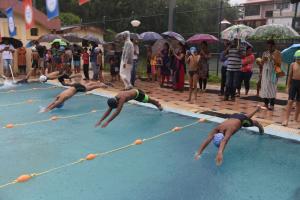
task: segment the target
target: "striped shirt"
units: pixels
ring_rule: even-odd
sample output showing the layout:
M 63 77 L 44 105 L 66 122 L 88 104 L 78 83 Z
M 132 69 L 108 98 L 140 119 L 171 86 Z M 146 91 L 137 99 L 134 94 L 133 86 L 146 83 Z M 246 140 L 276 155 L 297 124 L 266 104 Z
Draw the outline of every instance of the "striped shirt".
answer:
M 228 71 L 240 71 L 242 66 L 242 57 L 245 53 L 245 49 L 242 47 L 239 48 L 241 49 L 238 49 L 234 47 L 235 48 L 230 48 L 228 51 L 227 68 Z

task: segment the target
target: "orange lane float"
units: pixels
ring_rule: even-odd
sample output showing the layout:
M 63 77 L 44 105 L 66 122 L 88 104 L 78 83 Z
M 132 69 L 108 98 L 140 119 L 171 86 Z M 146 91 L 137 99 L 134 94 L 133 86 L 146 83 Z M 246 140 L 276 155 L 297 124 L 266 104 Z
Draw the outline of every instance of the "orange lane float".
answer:
M 58 117 L 57 116 L 53 116 L 49 119 L 53 121 L 59 120 L 58 119 Z
M 4 127 L 9 128 L 14 128 L 14 124 L 10 123 L 11 124 L 8 124 Z
M 135 140 L 134 144 L 136 145 L 140 145 L 143 144 L 143 140 L 142 139 L 139 139 Z
M 27 174 L 19 176 L 16 180 L 16 182 L 21 183 L 26 182 L 32 178 L 32 176 Z
M 175 127 L 171 130 L 175 132 L 182 130 L 181 129 L 183 128 L 181 127 Z
M 97 110 L 93 110 L 90 112 L 95 113 L 97 112 Z
M 89 154 L 86 156 L 86 160 L 92 160 L 96 158 L 98 156 L 95 154 Z

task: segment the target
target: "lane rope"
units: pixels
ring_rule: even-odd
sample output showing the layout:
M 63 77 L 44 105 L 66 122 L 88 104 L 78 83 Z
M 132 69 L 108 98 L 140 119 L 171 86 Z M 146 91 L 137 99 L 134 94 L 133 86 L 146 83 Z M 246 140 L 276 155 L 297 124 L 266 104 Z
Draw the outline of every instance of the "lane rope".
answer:
M 30 174 L 24 174 L 9 182 L 4 184 L 0 185 L 0 189 L 2 189 L 14 184 L 27 182 L 28 181 L 34 177 L 42 176 L 43 175 L 56 171 L 79 164 L 84 162 L 93 160 L 97 158 L 98 157 L 100 158 L 120 151 L 127 150 L 132 147 L 138 145 L 142 145 L 143 143 L 157 139 L 168 134 L 178 132 L 189 127 L 196 125 L 196 124 L 205 122 L 207 120 L 200 119 L 195 122 L 186 125 L 181 127 L 175 127 L 172 129 L 154 136 L 148 138 L 135 140 L 134 142 L 127 145 L 122 146 L 105 152 L 101 152 L 90 154 L 88 154 L 85 158 L 81 158 L 75 161 L 58 166 L 44 171 L 32 173 Z

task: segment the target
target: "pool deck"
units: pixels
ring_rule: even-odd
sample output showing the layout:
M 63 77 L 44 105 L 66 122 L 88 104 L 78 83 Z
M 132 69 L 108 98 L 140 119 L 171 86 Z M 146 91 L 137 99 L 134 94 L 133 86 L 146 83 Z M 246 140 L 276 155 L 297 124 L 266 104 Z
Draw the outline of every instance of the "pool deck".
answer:
M 197 118 L 204 118 L 210 121 L 221 123 L 225 118 L 217 117 L 218 115 L 235 113 L 238 112 L 251 112 L 260 102 L 237 98 L 235 102 L 227 101 L 228 102 L 223 101 L 223 97 L 217 96 L 219 95 L 213 92 L 207 93 L 199 93 L 197 102 L 193 103 L 193 104 L 186 101 L 188 97 L 188 91 L 181 92 L 173 91 L 172 89 L 164 88 L 160 88 L 158 82 L 150 82 L 137 80 L 136 87 L 143 90 L 152 97 L 160 101 L 166 111 L 172 112 Z M 266 134 L 289 139 L 300 141 L 300 123 L 291 120 L 288 127 L 281 126 L 282 118 L 285 111 L 285 106 L 281 105 L 276 105 L 274 111 L 262 111 L 256 114 L 254 118 L 260 122 L 264 126 Z M 123 88 L 123 84 L 120 82 L 113 82 L 114 87 L 110 87 L 107 89 L 97 89 L 89 93 L 106 97 L 111 97 L 116 95 Z M 283 100 L 287 100 L 287 94 L 283 93 L 278 93 L 277 98 Z M 213 85 L 208 85 L 207 90 L 213 91 L 217 90 L 219 86 Z M 144 106 L 153 107 L 152 105 L 144 104 L 133 101 L 129 103 L 140 104 Z M 61 86 L 57 81 L 49 81 L 50 84 Z M 255 96 L 255 91 L 250 91 L 249 96 Z M 249 128 L 250 130 L 257 131 L 255 128 Z

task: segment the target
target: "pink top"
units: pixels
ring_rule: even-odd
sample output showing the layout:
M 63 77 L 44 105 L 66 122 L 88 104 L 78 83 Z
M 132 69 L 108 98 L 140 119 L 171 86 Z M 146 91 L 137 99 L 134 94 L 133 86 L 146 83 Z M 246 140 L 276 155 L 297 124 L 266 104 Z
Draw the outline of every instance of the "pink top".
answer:
M 255 61 L 255 56 L 253 54 L 249 54 L 251 55 L 248 55 L 242 59 L 242 65 L 241 72 L 252 72 L 253 65 Z

